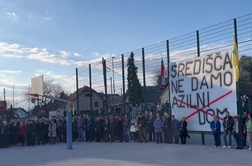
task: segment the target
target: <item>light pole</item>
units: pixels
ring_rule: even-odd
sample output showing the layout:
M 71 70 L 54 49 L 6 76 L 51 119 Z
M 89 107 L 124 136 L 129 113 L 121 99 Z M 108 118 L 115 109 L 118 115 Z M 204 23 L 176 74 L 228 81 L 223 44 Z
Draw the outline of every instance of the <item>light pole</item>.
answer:
M 112 70 L 113 74 L 112 72 L 113 76 L 112 75 L 113 79 L 113 104 L 114 104 L 115 90 L 115 86 L 114 73 L 114 58 L 115 58 L 117 57 L 112 57 Z
M 114 97 L 112 95 L 113 94 L 113 84 L 112 84 L 112 77 L 110 77 L 110 84 L 111 84 L 111 97 Z M 111 103 L 110 103 L 112 108 L 113 103 L 113 101 L 111 100 Z M 113 99 L 113 98 L 112 99 Z

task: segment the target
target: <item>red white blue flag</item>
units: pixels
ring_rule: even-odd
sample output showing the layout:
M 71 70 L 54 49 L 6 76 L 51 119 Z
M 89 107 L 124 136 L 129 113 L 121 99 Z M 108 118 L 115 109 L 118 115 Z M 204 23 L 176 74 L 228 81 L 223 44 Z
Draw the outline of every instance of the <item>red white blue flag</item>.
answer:
M 160 89 L 165 89 L 165 84 L 166 86 L 165 79 L 165 68 L 163 60 L 163 59 L 162 57 L 161 64 L 160 77 L 161 77 L 160 80 Z

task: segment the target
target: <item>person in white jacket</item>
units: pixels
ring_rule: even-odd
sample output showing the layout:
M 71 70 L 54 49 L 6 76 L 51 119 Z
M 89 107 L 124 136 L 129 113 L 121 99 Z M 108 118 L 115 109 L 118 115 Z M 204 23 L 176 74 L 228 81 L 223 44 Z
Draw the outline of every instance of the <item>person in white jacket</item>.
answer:
M 135 116 L 133 116 L 130 123 L 130 132 L 131 140 L 137 141 L 136 140 L 137 137 L 136 136 L 137 127 L 136 129 L 137 125 L 137 121 Z

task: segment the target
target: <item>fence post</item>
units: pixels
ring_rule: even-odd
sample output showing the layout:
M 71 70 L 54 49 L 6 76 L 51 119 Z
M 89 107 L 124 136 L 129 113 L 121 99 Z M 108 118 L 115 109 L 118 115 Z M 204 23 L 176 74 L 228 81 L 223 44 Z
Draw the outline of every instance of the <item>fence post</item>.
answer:
M 238 114 L 241 119 L 242 117 L 242 111 L 240 97 L 240 89 L 239 87 L 240 83 L 240 79 L 238 79 L 238 81 L 236 83 L 236 87 L 237 103 L 237 114 Z M 239 51 L 238 46 L 238 40 L 237 25 L 237 21 L 238 20 L 234 19 L 234 39 L 236 43 L 237 47 L 237 48 Z
M 167 58 L 167 71 L 168 85 L 168 102 L 169 100 L 168 108 L 168 112 L 171 117 L 172 113 L 171 105 L 170 102 L 171 104 L 170 95 L 170 86 L 169 88 L 170 82 L 170 73 L 169 75 L 170 71 L 169 73 L 170 67 L 170 55 L 169 44 L 169 40 L 166 40 L 166 44 Z
M 78 115 L 80 115 L 79 108 L 79 92 L 78 79 L 78 68 L 76 68 L 76 101 L 77 107 L 76 106 L 75 109 L 77 108 L 77 112 Z M 76 111 L 76 110 L 73 110 L 75 111 Z
M 199 32 L 197 29 L 196 33 L 197 45 L 197 56 L 200 57 L 200 41 Z M 205 133 L 203 130 L 201 133 L 202 145 L 205 145 Z
M 145 68 L 145 52 L 143 47 L 142 50 L 142 59 L 143 73 L 143 93 L 144 107 L 144 111 L 148 110 L 145 108 L 147 108 L 146 97 L 145 99 L 146 93 L 146 83 Z
M 92 73 L 91 68 L 91 64 L 89 64 L 89 86 L 90 92 L 89 90 L 90 96 L 90 109 L 91 113 L 93 110 L 93 106 L 92 103 L 93 105 L 92 99 L 93 95 L 92 94 L 93 89 L 92 91 L 92 74 L 91 76 Z
M 123 90 L 122 94 L 123 104 L 123 110 L 125 116 L 125 110 L 126 112 L 125 108 L 126 110 L 125 105 L 125 80 L 124 65 L 124 56 L 122 53 L 121 57 L 122 63 L 122 80 L 123 88 L 122 86 Z
M 105 94 L 104 98 L 105 102 L 105 117 L 107 114 L 108 107 L 107 98 L 107 72 L 106 61 L 103 57 L 102 59 L 103 69 L 104 84 L 104 88 Z

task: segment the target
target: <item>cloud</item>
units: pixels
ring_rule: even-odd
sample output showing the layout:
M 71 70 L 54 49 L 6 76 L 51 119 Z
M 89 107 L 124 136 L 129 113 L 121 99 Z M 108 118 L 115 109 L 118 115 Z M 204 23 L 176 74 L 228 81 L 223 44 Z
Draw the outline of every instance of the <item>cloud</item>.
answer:
M 12 12 L 6 12 L 6 16 L 7 15 L 9 19 L 17 19 L 17 17 L 16 13 Z
M 75 58 L 76 57 L 80 57 L 80 54 L 76 53 L 74 53 Z
M 49 17 L 45 17 L 44 20 L 47 21 L 51 20 L 51 18 Z
M 22 47 L 21 45 L 17 44 L 10 44 L 2 42 L 2 44 L 0 41 L 0 56 L 8 58 L 23 58 L 31 60 L 35 60 L 47 63 L 50 63 L 64 65 L 68 66 L 70 65 L 77 66 L 81 66 L 88 67 L 88 64 L 93 63 L 97 63 L 101 62 L 101 57 L 108 58 L 112 56 L 114 56 L 114 54 L 110 54 L 106 53 L 107 54 L 101 54 L 97 52 L 96 52 L 90 55 L 97 58 L 89 61 L 74 60 L 73 57 L 85 57 L 77 53 L 71 53 L 66 51 L 50 52 L 47 49 L 34 47 L 33 48 L 27 47 Z
M 28 18 L 31 19 L 32 17 L 32 15 L 29 15 Z
M 3 74 L 19 74 L 23 71 L 19 70 L 15 71 L 16 70 L 12 71 L 14 70 L 0 70 L 0 73 Z

